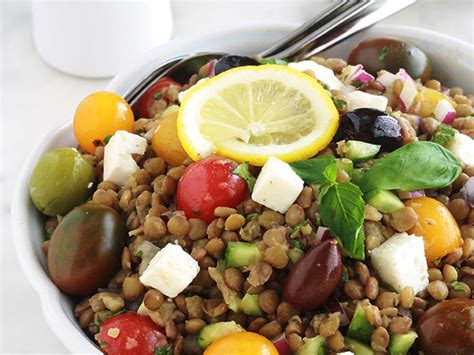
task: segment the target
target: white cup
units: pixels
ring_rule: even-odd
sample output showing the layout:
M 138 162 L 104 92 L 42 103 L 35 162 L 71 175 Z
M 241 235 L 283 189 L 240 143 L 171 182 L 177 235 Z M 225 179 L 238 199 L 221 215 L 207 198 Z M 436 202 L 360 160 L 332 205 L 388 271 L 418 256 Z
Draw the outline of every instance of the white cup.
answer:
M 48 64 L 65 73 L 83 77 L 98 78 L 112 77 L 121 69 L 131 64 L 139 56 L 157 45 L 165 43 L 172 37 L 172 20 L 170 0 L 138 0 L 118 1 L 85 0 L 61 1 L 33 0 L 32 10 L 33 24 L 33 36 L 37 51 Z

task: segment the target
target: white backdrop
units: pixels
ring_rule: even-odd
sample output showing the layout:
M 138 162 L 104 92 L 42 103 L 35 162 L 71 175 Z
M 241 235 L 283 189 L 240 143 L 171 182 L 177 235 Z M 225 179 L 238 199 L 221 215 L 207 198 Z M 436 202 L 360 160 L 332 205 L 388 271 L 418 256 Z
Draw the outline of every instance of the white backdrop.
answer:
M 10 223 L 10 202 L 16 176 L 23 161 L 47 131 L 64 120 L 71 119 L 75 108 L 81 99 L 89 93 L 104 88 L 108 80 L 88 80 L 67 76 L 49 67 L 37 56 L 32 42 L 30 14 L 30 5 L 28 1 L 10 1 L 0 0 L 1 4 L 1 109 L 1 146 L 0 179 L 2 185 L 1 208 L 1 266 L 0 353 L 30 354 L 35 353 L 66 353 L 66 350 L 49 329 L 43 317 L 37 296 L 27 282 L 20 268 L 11 238 Z M 294 0 L 281 1 L 261 0 L 246 0 L 242 1 L 222 0 L 207 1 L 201 0 L 172 0 L 175 24 L 174 38 L 181 38 L 189 34 L 207 33 L 259 23 L 302 23 L 326 6 L 328 1 Z M 469 42 L 474 43 L 474 0 L 425 0 L 386 21 L 386 23 L 417 26 L 449 34 Z

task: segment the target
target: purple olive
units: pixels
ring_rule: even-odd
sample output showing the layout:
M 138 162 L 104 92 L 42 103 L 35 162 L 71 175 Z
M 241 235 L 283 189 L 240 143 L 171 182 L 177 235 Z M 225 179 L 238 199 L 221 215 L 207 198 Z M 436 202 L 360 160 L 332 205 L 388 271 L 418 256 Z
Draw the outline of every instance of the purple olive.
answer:
M 424 82 L 430 79 L 432 70 L 430 61 L 426 54 L 421 49 L 410 43 L 402 40 L 391 38 L 376 38 L 363 41 L 353 48 L 348 58 L 348 63 L 353 65 L 360 64 L 364 66 L 365 70 L 374 75 L 379 71 L 383 69 L 395 73 L 402 67 L 415 79 L 419 78 Z
M 227 55 L 220 58 L 217 62 L 215 68 L 215 75 L 217 75 L 228 70 L 238 67 L 245 66 L 257 66 L 262 64 L 255 59 L 250 57 L 245 56 L 231 55 Z
M 302 311 L 307 311 L 312 310 L 324 304 L 336 287 L 340 279 L 342 272 L 342 262 L 341 255 L 337 246 L 337 242 L 333 240 L 328 240 L 309 250 L 292 268 L 285 282 L 283 294 L 284 299 Z
M 381 145 L 383 151 L 391 151 L 401 146 L 403 142 L 403 136 L 401 127 L 397 119 L 382 111 L 368 108 L 361 108 L 346 113 L 341 117 L 340 124 L 336 137 L 337 140 L 348 139 L 357 140 Z

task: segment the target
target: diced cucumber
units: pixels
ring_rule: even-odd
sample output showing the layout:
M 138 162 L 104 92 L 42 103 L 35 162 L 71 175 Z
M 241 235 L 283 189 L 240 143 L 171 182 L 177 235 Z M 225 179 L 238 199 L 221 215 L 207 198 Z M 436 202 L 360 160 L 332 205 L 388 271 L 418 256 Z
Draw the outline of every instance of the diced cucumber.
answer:
M 350 337 L 346 337 L 344 338 L 346 347 L 356 355 L 374 355 L 374 354 L 370 347 L 354 339 L 348 338 Z
M 418 336 L 415 331 L 410 331 L 404 334 L 392 334 L 390 338 L 389 353 L 392 355 L 406 355 Z
M 365 168 L 357 168 L 353 170 L 351 178 L 351 182 L 356 183 L 354 184 L 359 184 L 363 176 L 369 169 Z
M 349 175 L 351 175 L 353 171 L 353 163 L 350 159 L 344 158 L 339 158 L 341 159 L 336 159 L 336 163 L 337 169 L 343 170 Z
M 366 198 L 366 202 L 374 207 L 378 210 L 383 213 L 390 213 L 394 212 L 399 209 L 404 207 L 403 202 L 393 193 L 387 190 L 376 189 L 367 193 Z
M 257 294 L 252 294 L 246 293 L 242 299 L 240 306 L 242 312 L 248 315 L 256 317 L 264 315 L 260 307 L 259 302 L 259 295 Z
M 240 297 L 236 297 L 228 304 L 228 308 L 234 312 L 237 313 L 241 311 L 241 306 L 242 300 Z
M 356 310 L 352 319 L 349 326 L 347 333 L 348 336 L 361 341 L 365 343 L 370 343 L 370 341 L 374 328 L 370 323 L 366 316 L 363 307 L 357 306 Z
M 325 338 L 320 335 L 317 336 L 312 338 L 307 339 L 304 344 L 304 345 L 300 347 L 296 353 L 296 355 L 323 355 L 325 354 L 326 344 Z
M 347 141 L 342 149 L 345 157 L 351 160 L 355 163 L 362 162 L 371 159 L 376 156 L 379 151 L 381 146 L 360 141 L 350 140 Z
M 241 267 L 248 266 L 257 261 L 261 258 L 262 252 L 256 245 L 250 243 L 242 242 L 228 242 L 225 255 L 225 267 Z
M 226 335 L 246 331 L 239 325 L 233 321 L 226 322 L 219 322 L 207 325 L 200 330 L 198 337 L 197 342 L 200 348 L 204 350 L 212 343 L 218 339 Z

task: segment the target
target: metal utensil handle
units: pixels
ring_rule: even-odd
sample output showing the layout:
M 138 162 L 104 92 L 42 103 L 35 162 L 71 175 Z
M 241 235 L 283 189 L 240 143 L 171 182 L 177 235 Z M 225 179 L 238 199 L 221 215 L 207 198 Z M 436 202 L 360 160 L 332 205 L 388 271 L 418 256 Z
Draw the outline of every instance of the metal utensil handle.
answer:
M 331 5 L 318 14 L 313 18 L 303 24 L 293 31 L 286 35 L 267 49 L 258 54 L 262 58 L 274 56 L 302 40 L 309 34 L 313 32 L 322 26 L 342 13 L 343 10 L 354 5 L 354 0 L 337 0 L 331 2 Z
M 348 37 L 382 20 L 415 3 L 416 0 L 368 0 L 359 2 L 359 6 L 351 12 L 351 9 L 345 11 L 325 25 L 311 33 L 307 34 L 305 38 L 283 51 L 274 55 L 274 57 L 290 60 L 301 60 L 306 59 L 334 45 Z

